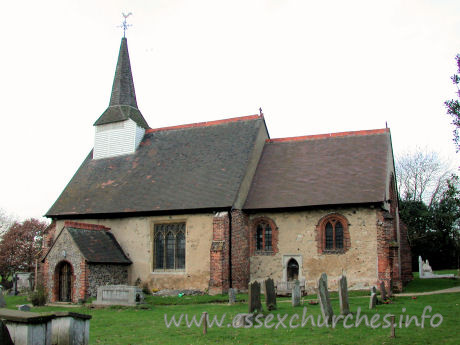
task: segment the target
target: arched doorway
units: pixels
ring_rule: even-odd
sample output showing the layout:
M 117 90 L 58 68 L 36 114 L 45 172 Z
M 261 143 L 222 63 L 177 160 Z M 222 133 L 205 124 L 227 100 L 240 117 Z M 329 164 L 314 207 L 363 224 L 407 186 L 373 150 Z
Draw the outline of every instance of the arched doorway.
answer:
M 58 282 L 57 291 L 57 300 L 64 302 L 72 302 L 72 266 L 67 262 L 63 261 L 58 265 L 56 270 L 57 276 L 57 284 Z
M 299 267 L 298 263 L 295 259 L 291 258 L 288 262 L 287 267 L 287 280 L 290 281 L 294 281 L 298 279 L 299 275 Z

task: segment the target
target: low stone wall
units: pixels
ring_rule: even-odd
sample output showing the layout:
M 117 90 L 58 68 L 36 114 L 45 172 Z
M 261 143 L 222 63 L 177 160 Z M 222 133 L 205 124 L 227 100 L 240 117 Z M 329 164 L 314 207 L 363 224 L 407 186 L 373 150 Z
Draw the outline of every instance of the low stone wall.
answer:
M 87 294 L 92 297 L 97 297 L 97 287 L 104 285 L 128 285 L 128 266 L 124 265 L 106 264 L 89 264 L 89 286 Z

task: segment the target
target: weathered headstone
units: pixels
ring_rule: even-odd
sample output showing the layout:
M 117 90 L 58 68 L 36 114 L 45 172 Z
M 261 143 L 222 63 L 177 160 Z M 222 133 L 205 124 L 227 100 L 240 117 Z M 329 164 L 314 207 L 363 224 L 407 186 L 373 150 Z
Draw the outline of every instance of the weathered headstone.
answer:
M 5 308 L 6 306 L 6 302 L 3 295 L 2 289 L 0 286 L 0 308 Z
M 231 305 L 235 304 L 236 300 L 236 294 L 234 289 L 233 288 L 229 288 L 228 292 L 229 300 L 229 304 L 231 304 Z
M 254 313 L 255 311 L 260 312 L 262 311 L 262 309 L 260 291 L 260 283 L 256 281 L 253 282 L 248 285 L 248 297 L 249 303 L 248 305 L 249 313 Z
M 5 345 L 14 345 L 14 344 L 10 336 L 8 329 L 1 319 L 0 321 L 0 344 Z
M 265 294 L 266 304 L 267 308 L 269 311 L 274 310 L 277 308 L 276 303 L 276 295 L 274 283 L 273 279 L 270 278 L 264 281 L 265 287 Z
M 292 289 L 292 306 L 295 307 L 300 305 L 301 293 L 299 280 L 296 280 L 294 285 Z
M 377 294 L 375 293 L 371 293 L 369 304 L 369 309 L 374 309 L 377 303 Z
M 92 303 L 98 305 L 114 305 L 135 306 L 144 303 L 144 295 L 142 291 L 139 287 L 134 286 L 120 285 L 107 285 L 103 286 L 99 286 L 97 290 L 97 300 Z
M 380 292 L 382 300 L 386 300 L 387 299 L 387 295 L 384 282 L 382 280 L 380 283 Z
M 30 311 L 30 309 L 31 309 L 29 305 L 25 304 L 21 305 L 19 305 L 18 310 L 21 311 Z
M 346 315 L 350 314 L 350 311 L 348 298 L 348 294 L 347 279 L 345 275 L 342 275 L 339 279 L 338 283 L 339 287 L 338 293 L 339 292 L 340 311 L 342 315 Z
M 322 273 L 322 274 L 318 281 L 318 297 L 320 302 L 321 310 L 323 317 L 323 319 L 328 321 L 329 325 L 332 321 L 333 314 L 333 310 L 331 305 L 330 300 L 327 283 L 327 277 L 326 273 Z

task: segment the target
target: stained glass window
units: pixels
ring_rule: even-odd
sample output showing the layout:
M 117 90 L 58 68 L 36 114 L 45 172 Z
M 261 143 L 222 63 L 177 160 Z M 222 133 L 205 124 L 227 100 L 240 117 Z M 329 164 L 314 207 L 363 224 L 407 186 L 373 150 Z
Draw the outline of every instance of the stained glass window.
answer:
M 168 224 L 156 224 L 154 228 L 154 257 L 155 261 L 154 266 L 154 270 L 181 270 L 185 269 L 185 249 L 186 245 L 185 236 L 185 223 L 170 223 Z

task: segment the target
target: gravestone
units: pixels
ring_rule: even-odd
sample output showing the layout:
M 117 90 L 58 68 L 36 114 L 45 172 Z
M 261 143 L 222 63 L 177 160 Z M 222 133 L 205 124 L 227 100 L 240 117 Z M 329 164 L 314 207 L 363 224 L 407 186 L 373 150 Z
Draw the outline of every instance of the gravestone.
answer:
M 4 298 L 2 289 L 0 286 L 0 308 L 6 308 L 6 302 Z
M 260 291 L 260 283 L 256 281 L 253 282 L 248 285 L 248 301 L 249 299 L 248 312 L 250 313 L 254 313 L 255 311 L 260 312 L 262 311 L 262 309 Z
M 20 272 L 16 273 L 16 283 L 17 289 L 18 291 L 22 291 L 26 290 L 28 291 L 32 290 L 33 284 L 33 273 L 29 272 Z
M 339 293 L 340 311 L 342 315 L 346 315 L 350 314 L 350 311 L 348 298 L 348 294 L 347 279 L 345 275 L 342 275 L 339 279 L 338 283 L 339 287 Z
M 0 344 L 5 345 L 14 345 L 14 344 L 10 336 L 8 329 L 1 319 L 0 321 Z
M 266 304 L 267 308 L 269 311 L 277 309 L 276 302 L 276 295 L 274 283 L 273 279 L 270 278 L 264 281 L 265 287 Z
M 299 280 L 296 280 L 292 289 L 292 306 L 295 307 L 300 305 L 301 295 L 300 284 Z
M 371 295 L 373 293 L 377 294 L 377 290 L 375 286 L 372 286 L 370 289 Z
M 377 303 L 377 294 L 375 293 L 371 293 L 369 304 L 369 309 L 374 309 Z
M 328 321 L 329 325 L 332 322 L 333 312 L 330 300 L 327 283 L 327 277 L 326 273 L 322 273 L 322 274 L 318 281 L 318 297 L 320 302 L 321 310 L 323 317 L 323 319 Z
M 144 296 L 142 290 L 138 287 L 134 286 L 122 285 L 107 285 L 103 286 L 99 286 L 97 290 L 97 300 L 92 303 L 98 305 L 116 305 L 131 306 L 135 306 L 144 302 Z
M 229 304 L 231 305 L 235 304 L 236 300 L 236 293 L 234 289 L 233 288 L 229 288 L 228 292 L 229 300 Z
M 18 308 L 19 311 L 30 311 L 30 309 L 31 309 L 29 305 L 25 304 L 21 305 L 19 305 Z
M 382 280 L 380 283 L 380 292 L 382 300 L 386 300 L 388 296 L 387 295 L 384 282 Z

